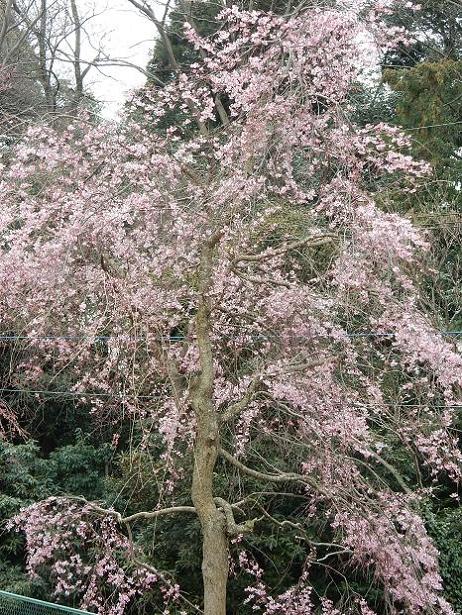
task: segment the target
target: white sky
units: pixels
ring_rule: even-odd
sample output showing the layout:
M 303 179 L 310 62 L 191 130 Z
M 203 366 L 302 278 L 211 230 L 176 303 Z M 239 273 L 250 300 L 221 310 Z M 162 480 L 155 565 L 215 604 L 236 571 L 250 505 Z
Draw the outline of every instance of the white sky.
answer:
M 126 0 L 91 0 L 88 5 L 94 7 L 98 15 L 92 19 L 88 29 L 95 46 L 103 36 L 103 47 L 108 56 L 125 60 L 145 69 L 153 48 L 156 35 L 154 24 L 141 14 Z M 92 69 L 87 77 L 86 84 L 97 99 L 104 103 L 103 116 L 112 118 L 126 98 L 128 92 L 144 84 L 146 79 L 142 73 L 131 67 L 112 66 L 103 68 L 99 71 Z M 85 55 L 90 59 L 94 58 L 94 52 L 88 48 Z

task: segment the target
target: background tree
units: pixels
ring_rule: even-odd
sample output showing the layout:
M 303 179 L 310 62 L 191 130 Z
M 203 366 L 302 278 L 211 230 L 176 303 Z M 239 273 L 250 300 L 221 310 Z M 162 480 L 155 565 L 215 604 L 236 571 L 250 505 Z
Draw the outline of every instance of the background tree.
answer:
M 426 0 L 418 11 L 399 10 L 391 14 L 390 21 L 405 27 L 413 33 L 416 41 L 411 48 L 389 54 L 384 63 L 386 67 L 384 78 L 398 94 L 397 115 L 398 122 L 407 128 L 418 129 L 416 149 L 421 156 L 431 161 L 441 179 L 447 179 L 460 173 L 460 159 L 458 151 L 462 145 L 461 134 L 462 109 L 461 102 L 461 27 L 462 8 L 459 2 L 436 2 Z
M 0 60 L 4 69 L 10 76 L 9 87 L 3 89 L 0 102 L 4 125 L 10 126 L 11 138 L 26 127 L 31 122 L 48 115 L 50 121 L 60 121 L 65 124 L 65 116 L 74 115 L 79 107 L 84 106 L 90 109 L 95 104 L 84 84 L 90 70 L 98 65 L 104 56 L 100 41 L 95 45 L 95 36 L 90 37 L 87 28 L 97 13 L 87 7 L 81 11 L 75 0 L 28 0 L 20 1 L 6 0 L 3 4 L 3 19 L 0 34 Z M 96 47 L 94 58 L 87 60 L 89 46 Z
M 400 53 L 391 53 L 385 62 L 384 79 L 392 88 L 395 93 L 396 122 L 408 129 L 414 136 L 414 150 L 417 155 L 428 160 L 435 170 L 435 180 L 428 185 L 426 194 L 412 203 L 411 208 L 421 224 L 425 224 L 433 230 L 436 240 L 434 245 L 435 269 L 439 271 L 437 279 L 433 276 L 428 282 L 430 300 L 447 322 L 451 322 L 456 330 L 460 328 L 460 298 L 457 281 L 460 276 L 460 223 L 461 207 L 459 179 L 461 168 L 460 150 L 462 143 L 461 39 L 460 35 L 462 11 L 461 3 L 452 1 L 438 3 L 426 0 L 418 12 L 402 10 L 391 13 L 389 19 L 395 24 L 407 26 L 413 33 L 416 41 L 409 52 L 403 49 Z

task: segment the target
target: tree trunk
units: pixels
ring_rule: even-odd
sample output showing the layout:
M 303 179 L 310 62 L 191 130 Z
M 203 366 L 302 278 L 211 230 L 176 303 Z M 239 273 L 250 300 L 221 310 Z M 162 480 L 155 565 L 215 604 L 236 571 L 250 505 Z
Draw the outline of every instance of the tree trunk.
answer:
M 225 520 L 222 512 L 218 510 L 213 500 L 213 469 L 217 455 L 217 448 L 214 441 L 198 433 L 195 452 L 195 464 L 193 476 L 192 497 L 201 525 L 203 539 L 202 546 L 202 568 L 204 599 L 204 615 L 226 615 L 226 603 L 228 568 L 228 540 L 225 530 Z
M 226 615 L 226 603 L 228 571 L 228 551 L 227 538 L 224 532 L 222 515 L 217 510 L 217 515 L 214 521 L 211 522 L 209 527 L 203 529 L 203 548 L 202 571 L 204 587 L 204 615 Z
M 211 308 L 208 293 L 211 284 L 213 252 L 218 236 L 208 242 L 203 249 L 199 271 L 199 301 L 196 319 L 196 330 L 200 359 L 200 372 L 190 394 L 196 418 L 196 434 L 192 488 L 192 499 L 201 525 L 203 538 L 202 568 L 204 591 L 204 615 L 226 615 L 226 592 L 228 572 L 228 539 L 225 528 L 225 519 L 223 513 L 218 510 L 214 501 L 213 486 L 213 473 L 218 454 L 220 440 L 219 425 L 213 402 L 214 380 L 214 371 L 211 338 Z

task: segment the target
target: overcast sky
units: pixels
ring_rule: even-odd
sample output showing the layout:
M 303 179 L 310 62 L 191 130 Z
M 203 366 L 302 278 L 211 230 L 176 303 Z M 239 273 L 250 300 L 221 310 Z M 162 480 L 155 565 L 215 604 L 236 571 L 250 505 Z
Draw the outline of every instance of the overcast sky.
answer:
M 147 18 L 142 16 L 127 0 L 91 0 L 87 3 L 94 8 L 98 14 L 92 21 L 89 32 L 95 46 L 103 36 L 103 47 L 109 56 L 123 59 L 145 68 L 154 45 L 156 35 L 154 25 Z M 97 99 L 104 103 L 103 115 L 107 117 L 113 117 L 127 96 L 127 92 L 142 85 L 145 81 L 145 75 L 133 68 L 115 66 L 102 69 L 104 74 L 93 69 L 89 74 L 87 84 Z M 88 58 L 92 57 L 92 51 L 87 49 Z

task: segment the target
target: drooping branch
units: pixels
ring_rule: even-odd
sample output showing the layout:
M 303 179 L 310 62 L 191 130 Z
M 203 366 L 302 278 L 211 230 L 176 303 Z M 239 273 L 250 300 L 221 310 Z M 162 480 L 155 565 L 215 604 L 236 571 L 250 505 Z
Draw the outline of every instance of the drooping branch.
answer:
M 257 376 L 250 384 L 246 392 L 242 398 L 238 401 L 228 406 L 221 416 L 221 422 L 225 423 L 242 414 L 253 400 L 259 387 L 261 384 L 261 379 Z
M 94 511 L 105 515 L 114 517 L 118 523 L 127 525 L 128 524 L 139 519 L 146 519 L 148 520 L 171 514 L 182 513 L 196 513 L 196 509 L 192 506 L 179 506 L 169 507 L 152 511 L 141 511 L 125 517 L 123 517 L 121 513 L 115 510 L 102 507 L 79 496 L 71 496 L 64 498 L 56 498 L 63 500 L 78 500 L 91 507 Z
M 332 242 L 336 235 L 328 234 L 321 235 L 309 237 L 287 244 L 276 249 L 269 249 L 257 254 L 244 254 L 236 257 L 232 260 L 233 266 L 234 266 L 241 262 L 259 262 L 263 260 L 268 260 L 284 254 L 290 251 L 303 247 L 318 247 Z
M 403 477 L 398 471 L 398 470 L 389 463 L 382 457 L 373 450 L 369 449 L 368 454 L 370 456 L 380 465 L 382 465 L 395 479 L 399 485 L 403 490 L 403 492 L 409 494 L 412 492 L 405 482 Z
M 289 527 L 293 529 L 300 530 L 302 529 L 302 523 L 295 523 L 289 520 L 280 521 L 267 512 L 264 507 L 257 503 L 256 504 L 262 512 L 263 516 L 279 527 L 284 528 Z
M 81 501 L 100 514 L 114 517 L 119 524 L 127 526 L 131 534 L 130 524 L 141 519 L 146 520 L 150 520 L 173 514 L 184 513 L 196 514 L 196 508 L 193 506 L 178 506 L 168 507 L 152 511 L 141 511 L 125 517 L 119 512 L 112 509 L 107 509 L 87 500 L 83 497 L 74 496 L 67 498 L 56 498 L 65 500 L 68 499 Z M 229 532 L 234 524 L 235 528 L 240 528 L 233 535 L 241 533 L 248 532 L 253 530 L 253 524 L 258 520 L 248 521 L 245 524 L 239 525 L 234 522 L 234 509 L 242 513 L 238 503 L 231 504 L 222 498 L 214 498 L 215 504 L 222 509 L 226 519 Z
M 245 474 L 262 481 L 279 483 L 292 482 L 309 485 L 323 494 L 323 491 L 319 484 L 311 478 L 302 474 L 281 472 L 277 474 L 271 474 L 252 469 L 247 466 L 234 457 L 228 452 L 221 448 L 220 448 L 219 453 L 222 458 Z
M 320 547 L 329 548 L 329 547 L 339 549 L 336 551 L 330 552 L 321 558 L 314 561 L 314 563 L 322 562 L 329 557 L 341 554 L 351 554 L 351 549 L 345 549 L 343 545 L 337 543 L 312 541 L 312 539 L 305 535 L 299 536 L 298 534 L 297 539 L 302 539 L 312 547 L 316 548 Z M 299 531 L 303 529 L 301 523 L 295 523 L 289 520 L 280 521 L 265 510 L 264 507 L 257 503 L 258 508 L 262 511 L 263 516 L 282 529 L 289 528 Z

